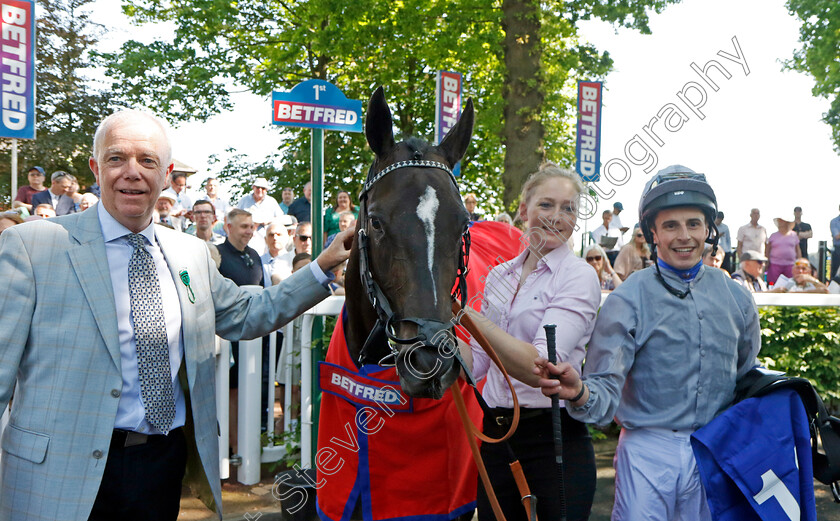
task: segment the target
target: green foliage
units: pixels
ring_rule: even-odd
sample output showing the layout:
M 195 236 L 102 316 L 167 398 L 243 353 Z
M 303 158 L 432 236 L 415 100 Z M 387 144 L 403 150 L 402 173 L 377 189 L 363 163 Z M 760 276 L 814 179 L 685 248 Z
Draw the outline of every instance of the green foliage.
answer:
M 301 459 L 300 447 L 301 425 L 299 419 L 291 422 L 291 430 L 270 435 L 266 432 L 261 433 L 260 446 L 263 447 L 271 445 L 276 446 L 283 446 L 285 450 L 285 454 L 280 460 L 266 464 L 270 472 L 276 472 L 293 468 L 294 464 L 299 463 Z M 299 405 L 293 405 L 294 410 L 299 410 Z
M 830 409 L 837 411 L 840 407 L 840 325 L 840 312 L 835 308 L 761 307 L 760 311 L 762 344 L 759 361 L 768 368 L 783 371 L 792 376 L 801 376 L 809 379 Z
M 125 103 L 143 103 L 173 121 L 203 120 L 231 106 L 229 92 L 244 88 L 261 95 L 291 87 L 309 78 L 320 78 L 337 85 L 349 98 L 366 100 L 377 85 L 384 85 L 399 135 L 432 138 L 434 127 L 435 71 L 452 70 L 464 74 L 464 95 L 473 97 L 478 112 L 473 141 L 462 164 L 462 190 L 479 194 L 480 207 L 491 214 L 502 210 L 502 181 L 505 150 L 502 128 L 505 103 L 503 88 L 505 76 L 501 4 L 500 0 L 403 0 L 386 3 L 374 0 L 266 0 L 247 2 L 223 0 L 126 0 L 123 10 L 137 24 L 162 22 L 174 24 L 173 39 L 146 45 L 131 40 L 117 53 L 99 55 L 114 82 L 113 87 Z M 547 158 L 570 165 L 573 157 L 571 119 L 574 106 L 574 84 L 577 78 L 602 78 L 612 65 L 608 55 L 578 42 L 574 20 L 595 15 L 631 27 L 646 28 L 646 5 L 660 11 L 667 0 L 623 2 L 613 9 L 610 2 L 587 0 L 565 7 L 564 3 L 541 4 L 543 87 L 547 90 L 539 121 L 546 126 Z M 326 132 L 325 155 L 325 189 L 330 196 L 342 188 L 357 193 L 372 157 L 361 134 Z M 277 158 L 268 159 L 277 171 L 277 186 L 309 173 L 308 131 L 289 131 Z M 240 162 L 222 171 L 231 176 L 244 165 Z
M 110 111 L 108 94 L 92 88 L 82 71 L 92 66 L 90 53 L 97 42 L 102 27 L 90 21 L 88 10 L 94 0 L 37 0 L 37 11 L 41 16 L 36 23 L 37 42 L 36 55 L 36 140 L 19 140 L 18 165 L 18 186 L 28 185 L 27 172 L 30 166 L 39 165 L 45 168 L 49 186 L 49 175 L 56 170 L 65 170 L 78 177 L 80 185 L 88 186 L 94 182 L 88 163 L 92 146 L 92 137 L 99 122 Z M 7 139 L 0 147 L 0 205 L 8 204 L 11 147 Z
M 815 85 L 812 90 L 813 95 L 827 98 L 831 103 L 829 110 L 823 116 L 823 120 L 831 126 L 835 152 L 840 153 L 840 4 L 835 0 L 788 0 L 786 5 L 790 13 L 801 20 L 800 39 L 802 47 L 794 53 L 793 58 L 785 62 L 785 67 L 810 74 L 815 79 Z

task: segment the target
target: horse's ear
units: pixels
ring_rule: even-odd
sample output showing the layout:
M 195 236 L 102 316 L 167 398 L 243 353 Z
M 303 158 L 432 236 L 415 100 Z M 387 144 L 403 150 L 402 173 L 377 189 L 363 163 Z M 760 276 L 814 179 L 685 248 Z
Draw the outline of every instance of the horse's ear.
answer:
M 470 142 L 473 129 L 474 119 L 474 110 L 471 98 L 468 98 L 464 109 L 458 122 L 448 132 L 438 147 L 443 153 L 451 166 L 454 166 L 464 155 Z
M 366 116 L 365 127 L 366 137 L 370 147 L 377 157 L 385 157 L 395 145 L 393 133 L 391 113 L 385 99 L 383 86 L 379 86 L 370 98 Z

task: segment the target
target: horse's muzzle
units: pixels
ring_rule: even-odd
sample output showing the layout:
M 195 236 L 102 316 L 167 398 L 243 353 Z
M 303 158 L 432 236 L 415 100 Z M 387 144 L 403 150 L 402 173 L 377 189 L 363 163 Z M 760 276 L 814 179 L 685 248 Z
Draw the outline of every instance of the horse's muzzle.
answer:
M 409 396 L 421 398 L 441 399 L 444 393 L 457 378 L 460 368 L 452 354 L 446 355 L 440 355 L 436 346 L 424 346 L 417 344 L 401 349 L 397 356 L 397 369 L 403 391 Z

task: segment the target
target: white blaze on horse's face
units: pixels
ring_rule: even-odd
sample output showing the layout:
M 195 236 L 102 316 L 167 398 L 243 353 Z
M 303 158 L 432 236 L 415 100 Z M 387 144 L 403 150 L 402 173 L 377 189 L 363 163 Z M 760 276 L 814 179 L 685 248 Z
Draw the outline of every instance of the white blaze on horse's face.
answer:
M 420 197 L 416 212 L 419 218 L 424 225 L 426 234 L 427 244 L 427 260 L 433 287 L 433 293 L 435 301 L 435 305 L 437 305 L 437 294 L 435 284 L 435 279 L 433 271 L 434 255 L 435 227 L 435 219 L 439 206 L 439 201 L 437 197 L 436 192 L 431 186 L 427 186 L 425 193 Z

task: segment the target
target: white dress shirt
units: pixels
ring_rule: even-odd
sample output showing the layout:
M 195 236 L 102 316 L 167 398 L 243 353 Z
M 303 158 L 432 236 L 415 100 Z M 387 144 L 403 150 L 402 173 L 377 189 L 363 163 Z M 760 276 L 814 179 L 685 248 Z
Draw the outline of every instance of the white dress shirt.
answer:
M 97 207 L 105 243 L 106 253 L 115 300 L 117 314 L 121 369 L 123 384 L 114 428 L 150 434 L 161 433 L 146 421 L 144 408 L 141 397 L 136 344 L 131 316 L 128 276 L 128 266 L 133 250 L 125 237 L 130 231 L 112 217 L 100 203 Z M 169 348 L 171 376 L 176 407 L 176 413 L 171 429 L 184 426 L 186 410 L 185 398 L 178 379 L 178 372 L 184 356 L 184 347 L 182 337 L 180 303 L 174 280 L 154 235 L 154 225 L 150 223 L 141 233 L 147 239 L 146 249 L 151 255 L 157 269 L 161 292 Z

